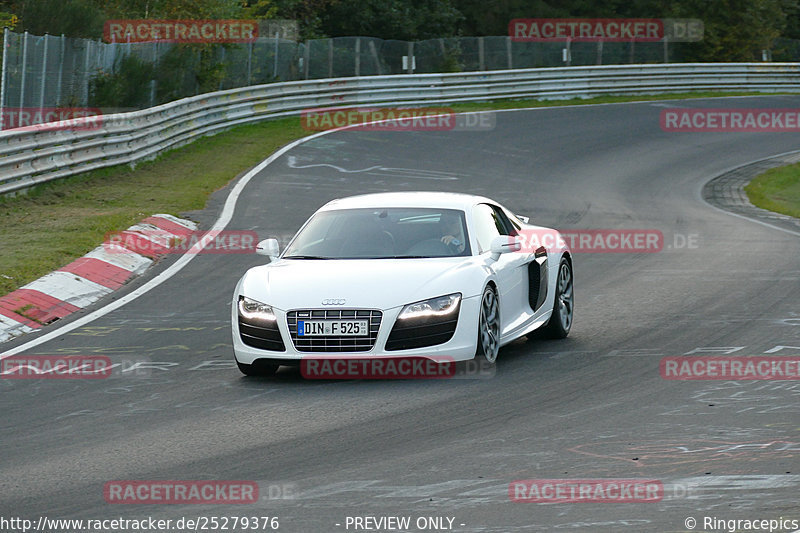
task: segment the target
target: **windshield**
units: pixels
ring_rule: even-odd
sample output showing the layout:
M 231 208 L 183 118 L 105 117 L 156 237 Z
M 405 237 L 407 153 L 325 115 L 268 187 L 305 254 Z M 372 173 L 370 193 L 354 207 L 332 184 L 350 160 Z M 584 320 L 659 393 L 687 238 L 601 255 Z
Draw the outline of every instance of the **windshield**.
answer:
M 367 259 L 444 257 L 467 256 L 471 254 L 463 211 L 447 209 L 417 208 L 365 208 L 317 212 L 284 252 L 283 259 Z

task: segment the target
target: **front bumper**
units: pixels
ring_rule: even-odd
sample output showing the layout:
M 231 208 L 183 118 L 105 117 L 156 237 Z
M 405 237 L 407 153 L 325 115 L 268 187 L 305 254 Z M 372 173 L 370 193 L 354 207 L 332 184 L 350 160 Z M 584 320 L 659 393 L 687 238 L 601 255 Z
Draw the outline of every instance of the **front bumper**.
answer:
M 394 350 L 387 350 L 387 341 L 402 307 L 387 309 L 376 309 L 383 314 L 374 344 L 369 350 L 348 351 L 339 349 L 332 351 L 302 351 L 297 349 L 289 328 L 288 314 L 294 310 L 285 311 L 275 308 L 276 324 L 285 349 L 281 351 L 260 348 L 245 344 L 242 340 L 236 305 L 232 305 L 232 331 L 234 355 L 238 363 L 251 364 L 259 358 L 289 365 L 296 365 L 303 359 L 313 359 L 322 357 L 369 358 L 428 357 L 441 360 L 459 361 L 473 359 L 477 345 L 477 327 L 480 310 L 480 296 L 466 297 L 461 300 L 457 324 L 452 337 L 447 341 L 436 345 L 418 348 Z M 318 310 L 329 312 L 337 308 Z

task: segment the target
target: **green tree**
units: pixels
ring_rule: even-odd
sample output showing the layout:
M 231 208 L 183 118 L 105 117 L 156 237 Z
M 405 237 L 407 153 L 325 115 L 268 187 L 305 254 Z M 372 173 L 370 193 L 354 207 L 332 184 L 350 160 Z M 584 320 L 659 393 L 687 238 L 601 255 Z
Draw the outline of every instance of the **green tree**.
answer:
M 237 18 L 242 10 L 242 0 L 91 0 L 105 13 L 108 18 L 116 19 L 123 18 L 152 19 L 210 19 Z
M 275 0 L 275 4 L 277 8 L 277 18 L 296 20 L 299 26 L 300 40 L 323 38 L 328 36 L 321 30 L 322 22 L 321 14 L 338 0 Z
M 242 17 L 246 19 L 256 19 L 258 20 L 273 19 L 278 17 L 279 8 L 273 0 L 245 0 L 243 3 Z
M 144 108 L 148 106 L 150 101 L 150 83 L 154 76 L 154 68 L 151 64 L 140 59 L 133 55 L 125 55 L 115 66 L 114 72 L 106 72 L 100 71 L 90 80 L 90 96 L 92 105 L 98 107 Z
M 748 61 L 761 60 L 761 50 L 771 49 L 773 41 L 780 36 L 787 23 L 787 13 L 796 3 L 783 0 L 717 0 L 710 2 L 703 0 L 685 0 L 679 4 L 674 5 L 671 15 L 676 17 L 695 18 L 703 20 L 705 29 L 703 41 L 696 43 L 686 43 L 681 45 L 681 58 L 690 61 Z
M 8 12 L 0 11 L 0 28 L 8 28 L 12 30 L 16 29 L 16 28 L 19 23 L 19 19 L 17 15 Z
M 329 36 L 369 36 L 387 39 L 414 40 L 452 36 L 456 34 L 458 25 L 463 18 L 461 12 L 453 6 L 450 0 L 339 0 L 319 12 L 321 30 Z
M 54 35 L 63 34 L 70 37 L 101 38 L 105 18 L 103 12 L 96 6 L 92 0 L 37 0 L 35 1 L 21 1 L 12 4 L 12 12 L 18 14 L 20 22 L 15 31 L 27 31 L 35 35 L 53 34 Z
M 453 5 L 465 16 L 458 28 L 463 35 L 480 36 L 507 35 L 509 21 L 516 18 L 612 18 L 617 17 L 640 18 L 659 18 L 665 16 L 669 5 L 659 0 L 495 0 L 488 4 L 483 0 L 453 0 Z

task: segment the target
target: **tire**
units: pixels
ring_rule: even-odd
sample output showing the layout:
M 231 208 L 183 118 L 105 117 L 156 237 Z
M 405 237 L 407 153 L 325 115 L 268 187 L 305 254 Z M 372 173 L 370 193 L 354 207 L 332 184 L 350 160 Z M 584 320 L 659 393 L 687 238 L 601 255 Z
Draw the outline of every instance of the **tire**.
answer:
M 482 296 L 479 316 L 477 340 L 477 346 L 475 358 L 487 363 L 493 364 L 496 361 L 499 349 L 499 336 L 500 332 L 499 309 L 499 305 L 496 292 L 491 286 L 487 286 Z
M 553 339 L 562 339 L 567 337 L 571 329 L 574 315 L 574 299 L 573 276 L 571 264 L 566 258 L 562 258 L 559 267 L 556 283 L 553 311 L 550 319 L 542 331 L 546 337 Z
M 258 377 L 271 376 L 275 374 L 279 365 L 272 363 L 266 363 L 257 359 L 253 364 L 246 364 L 236 361 L 239 369 L 246 376 Z

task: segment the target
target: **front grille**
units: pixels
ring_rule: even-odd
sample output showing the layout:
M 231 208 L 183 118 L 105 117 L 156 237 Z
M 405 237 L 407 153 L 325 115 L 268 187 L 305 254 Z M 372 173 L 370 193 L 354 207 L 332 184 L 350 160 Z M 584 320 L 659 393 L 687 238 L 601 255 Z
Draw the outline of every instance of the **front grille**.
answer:
M 382 318 L 382 311 L 373 310 L 335 309 L 337 310 L 304 310 L 288 311 L 287 316 L 287 323 L 293 344 L 298 351 L 305 352 L 361 352 L 371 350 L 375 345 Z M 297 333 L 297 325 L 298 319 L 335 320 L 365 319 L 369 321 L 369 336 L 325 336 L 299 337 Z
M 276 321 L 268 325 L 255 325 L 250 323 L 244 322 L 240 315 L 238 322 L 240 337 L 244 344 L 253 347 L 266 350 L 284 352 L 285 346 Z

